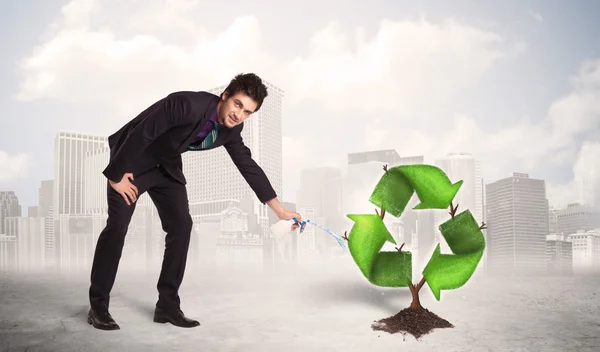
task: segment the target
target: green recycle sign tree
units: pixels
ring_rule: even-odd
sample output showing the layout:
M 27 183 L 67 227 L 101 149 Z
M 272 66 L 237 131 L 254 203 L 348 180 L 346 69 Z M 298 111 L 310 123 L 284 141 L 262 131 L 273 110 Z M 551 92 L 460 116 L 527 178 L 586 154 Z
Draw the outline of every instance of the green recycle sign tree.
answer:
M 371 195 L 369 201 L 381 209 L 374 214 L 350 214 L 346 216 L 355 222 L 349 233 L 344 234 L 351 256 L 366 279 L 373 285 L 383 287 L 408 287 L 412 294 L 412 302 L 410 306 L 393 317 L 381 320 L 372 325 L 373 329 L 386 331 L 392 333 L 402 331 L 411 333 L 417 338 L 435 328 L 452 327 L 450 323 L 420 306 L 419 291 L 426 282 L 437 301 L 441 299 L 441 291 L 460 288 L 468 281 L 476 269 L 485 250 L 485 241 L 482 231 L 485 227 L 484 222 L 480 226 L 468 209 L 457 214 L 457 208 L 451 203 L 464 181 L 461 180 L 453 184 L 442 170 L 434 166 L 423 164 L 398 166 L 388 169 L 387 165 L 383 167 L 384 173 Z M 393 251 L 381 251 L 386 242 L 397 244 L 383 222 L 386 212 L 399 218 L 411 199 L 415 192 L 420 202 L 412 209 L 449 209 L 450 219 L 440 225 L 439 229 L 452 253 L 443 255 L 438 244 L 422 273 L 423 277 L 417 284 L 413 284 L 412 275 L 412 252 L 402 250 L 403 245 Z

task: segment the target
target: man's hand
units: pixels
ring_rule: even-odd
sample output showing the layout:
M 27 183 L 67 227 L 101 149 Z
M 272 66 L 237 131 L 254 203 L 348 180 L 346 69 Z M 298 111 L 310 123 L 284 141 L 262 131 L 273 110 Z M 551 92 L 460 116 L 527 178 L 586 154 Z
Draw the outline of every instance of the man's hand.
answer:
M 285 209 L 277 197 L 276 197 L 266 202 L 266 203 L 274 212 L 280 220 L 291 220 L 295 218 L 298 222 L 292 225 L 291 230 L 294 231 L 299 228 L 302 221 L 301 215 L 296 212 L 290 211 Z M 301 233 L 302 231 L 304 229 L 301 229 Z
M 291 230 L 294 231 L 300 227 L 300 223 L 302 222 L 302 219 L 300 214 L 296 212 L 287 210 L 288 209 L 283 208 L 277 215 L 280 220 L 291 220 L 295 218 L 298 221 L 292 225 Z
M 126 173 L 123 177 L 120 182 L 115 182 L 109 179 L 109 182 L 112 188 L 123 197 L 127 205 L 130 205 L 137 200 L 138 192 L 138 188 L 129 181 L 133 179 L 133 173 Z

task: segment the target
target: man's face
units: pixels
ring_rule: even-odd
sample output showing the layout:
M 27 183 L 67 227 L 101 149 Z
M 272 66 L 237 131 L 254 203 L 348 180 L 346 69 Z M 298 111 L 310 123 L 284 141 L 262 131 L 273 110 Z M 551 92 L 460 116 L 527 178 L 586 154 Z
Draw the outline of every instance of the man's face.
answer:
M 221 105 L 218 118 L 220 122 L 228 128 L 232 128 L 242 123 L 254 112 L 257 107 L 257 102 L 245 94 L 240 92 L 230 97 L 227 92 L 225 92 L 220 103 Z

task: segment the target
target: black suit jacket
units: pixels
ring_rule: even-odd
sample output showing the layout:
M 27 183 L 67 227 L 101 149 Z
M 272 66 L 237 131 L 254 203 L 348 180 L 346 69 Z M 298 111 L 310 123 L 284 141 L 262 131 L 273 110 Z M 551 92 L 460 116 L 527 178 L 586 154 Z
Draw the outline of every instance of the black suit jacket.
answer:
M 219 96 L 206 92 L 181 91 L 172 93 L 152 105 L 108 138 L 110 150 L 110 161 L 103 173 L 108 179 L 116 182 L 120 181 L 125 173 L 132 173 L 134 177 L 160 164 L 179 182 L 187 184 L 183 173 L 181 155 L 194 140 L 209 120 L 219 100 Z M 277 196 L 263 169 L 252 159 L 251 150 L 244 144 L 241 134 L 243 123 L 233 128 L 225 128 L 221 129 L 213 145 L 205 150 L 224 146 L 238 170 L 263 204 Z

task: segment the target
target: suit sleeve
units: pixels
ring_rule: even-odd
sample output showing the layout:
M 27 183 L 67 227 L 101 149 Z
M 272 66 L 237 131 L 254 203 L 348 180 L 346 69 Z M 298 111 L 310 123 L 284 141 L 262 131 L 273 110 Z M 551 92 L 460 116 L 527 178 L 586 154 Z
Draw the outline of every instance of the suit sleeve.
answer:
M 263 205 L 268 201 L 275 198 L 277 195 L 264 171 L 253 159 L 251 155 L 251 150 L 245 145 L 241 136 L 237 136 L 234 140 L 223 145 L 241 174 L 252 189 Z
M 142 111 L 143 118 L 130 133 L 129 137 L 125 141 L 111 160 L 109 164 L 103 172 L 106 177 L 112 181 L 119 182 L 125 173 L 131 172 L 132 165 L 138 155 L 152 143 L 156 139 L 173 127 L 182 126 L 190 122 L 191 110 L 191 105 L 189 100 L 184 95 L 173 93 L 155 103 L 143 112 Z

